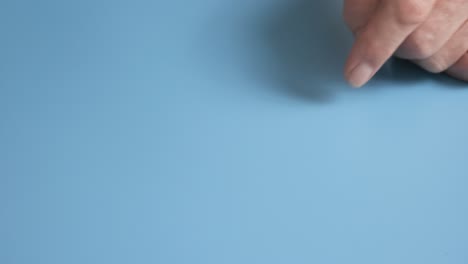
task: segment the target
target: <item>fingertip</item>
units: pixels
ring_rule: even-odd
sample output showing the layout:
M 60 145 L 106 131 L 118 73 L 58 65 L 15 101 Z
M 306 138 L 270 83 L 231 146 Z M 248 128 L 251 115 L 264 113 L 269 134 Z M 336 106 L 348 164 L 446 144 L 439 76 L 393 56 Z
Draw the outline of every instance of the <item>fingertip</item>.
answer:
M 363 86 L 371 79 L 375 72 L 375 70 L 370 64 L 365 62 L 361 62 L 356 66 L 347 74 L 345 74 L 347 82 L 354 88 L 360 88 Z

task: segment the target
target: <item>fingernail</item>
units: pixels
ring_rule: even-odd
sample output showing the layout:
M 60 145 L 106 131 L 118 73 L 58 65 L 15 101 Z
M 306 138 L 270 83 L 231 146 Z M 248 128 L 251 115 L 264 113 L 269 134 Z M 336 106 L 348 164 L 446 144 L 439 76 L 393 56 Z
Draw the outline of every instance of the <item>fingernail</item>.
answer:
M 372 76 L 374 72 L 374 70 L 372 66 L 367 63 L 362 63 L 355 67 L 354 69 L 350 74 L 348 78 L 348 81 L 352 87 L 358 88 L 364 85 Z

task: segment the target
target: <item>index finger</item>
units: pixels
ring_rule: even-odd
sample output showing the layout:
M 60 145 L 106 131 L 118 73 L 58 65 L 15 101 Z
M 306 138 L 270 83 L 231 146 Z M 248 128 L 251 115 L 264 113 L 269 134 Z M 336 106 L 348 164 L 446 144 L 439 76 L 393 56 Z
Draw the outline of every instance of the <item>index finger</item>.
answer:
M 436 0 L 385 0 L 380 3 L 375 12 L 366 25 L 360 32 L 357 37 L 345 67 L 345 74 L 346 78 L 351 85 L 355 87 L 360 87 L 369 81 L 382 66 L 395 52 L 404 41 L 418 26 L 424 22 L 430 13 Z

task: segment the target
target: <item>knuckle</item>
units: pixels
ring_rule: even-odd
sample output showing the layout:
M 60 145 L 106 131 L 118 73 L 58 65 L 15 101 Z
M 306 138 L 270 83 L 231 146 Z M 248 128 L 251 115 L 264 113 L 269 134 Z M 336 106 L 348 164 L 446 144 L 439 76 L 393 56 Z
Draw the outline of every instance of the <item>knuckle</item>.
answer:
M 424 0 L 398 0 L 394 2 L 396 6 L 396 18 L 398 22 L 402 25 L 415 25 L 420 24 L 425 21 L 431 10 L 430 1 Z
M 437 52 L 437 48 L 434 44 L 433 38 L 432 34 L 425 33 L 420 31 L 416 31 L 416 32 L 409 36 L 401 46 L 401 47 L 405 52 L 410 59 L 422 59 L 429 58 Z
M 427 59 L 420 63 L 421 66 L 426 70 L 432 73 L 441 73 L 445 71 L 449 68 L 449 65 L 443 59 L 434 57 L 435 58 L 431 58 Z

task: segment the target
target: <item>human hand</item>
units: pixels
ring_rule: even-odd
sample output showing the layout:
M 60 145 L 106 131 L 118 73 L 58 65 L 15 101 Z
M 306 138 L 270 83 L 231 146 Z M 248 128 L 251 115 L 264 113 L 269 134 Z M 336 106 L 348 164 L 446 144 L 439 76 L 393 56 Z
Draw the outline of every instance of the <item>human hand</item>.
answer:
M 345 66 L 345 77 L 353 87 L 360 87 L 369 81 L 388 59 L 393 56 L 410 60 L 430 72 L 437 73 L 445 72 L 458 79 L 468 81 L 468 0 L 344 0 L 344 20 L 356 37 L 355 42 Z

